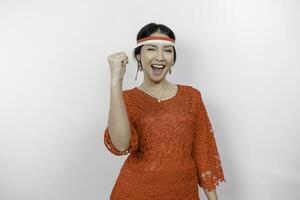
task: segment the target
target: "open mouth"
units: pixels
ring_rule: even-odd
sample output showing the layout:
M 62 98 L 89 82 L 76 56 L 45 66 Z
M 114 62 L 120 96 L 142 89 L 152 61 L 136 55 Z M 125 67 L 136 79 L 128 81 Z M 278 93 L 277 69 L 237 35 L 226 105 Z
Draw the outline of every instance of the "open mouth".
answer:
M 165 67 L 165 65 L 162 65 L 152 64 L 151 67 L 153 70 L 154 74 L 158 75 L 162 72 Z

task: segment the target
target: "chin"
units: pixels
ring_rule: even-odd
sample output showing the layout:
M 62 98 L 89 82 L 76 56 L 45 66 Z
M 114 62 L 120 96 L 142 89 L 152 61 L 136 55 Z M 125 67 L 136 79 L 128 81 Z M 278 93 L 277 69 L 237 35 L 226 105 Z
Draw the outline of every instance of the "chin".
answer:
M 159 76 L 153 76 L 152 74 L 151 79 L 152 80 L 155 82 L 159 82 L 165 79 L 167 73 L 165 73 Z

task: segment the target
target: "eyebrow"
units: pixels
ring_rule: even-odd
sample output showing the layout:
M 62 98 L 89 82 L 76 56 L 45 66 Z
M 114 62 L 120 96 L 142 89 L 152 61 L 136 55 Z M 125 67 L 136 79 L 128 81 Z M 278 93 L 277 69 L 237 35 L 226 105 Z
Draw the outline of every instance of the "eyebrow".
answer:
M 158 47 L 156 45 L 148 44 L 148 46 Z M 168 46 L 164 46 L 164 48 L 168 47 L 172 47 L 172 45 L 166 45 Z

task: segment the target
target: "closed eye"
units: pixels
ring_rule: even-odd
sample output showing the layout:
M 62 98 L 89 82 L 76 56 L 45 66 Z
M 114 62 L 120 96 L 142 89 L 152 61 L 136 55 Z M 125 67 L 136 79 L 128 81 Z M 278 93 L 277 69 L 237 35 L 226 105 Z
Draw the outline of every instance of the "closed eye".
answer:
M 165 50 L 168 52 L 172 52 L 172 50 Z M 156 50 L 154 49 L 146 49 L 152 51 L 152 50 Z

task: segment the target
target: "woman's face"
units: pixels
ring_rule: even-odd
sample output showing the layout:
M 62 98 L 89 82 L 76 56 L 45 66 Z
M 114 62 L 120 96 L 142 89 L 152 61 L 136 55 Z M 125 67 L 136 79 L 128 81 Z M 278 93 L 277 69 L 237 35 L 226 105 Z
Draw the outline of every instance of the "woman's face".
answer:
M 170 68 L 173 66 L 174 62 L 174 54 L 173 47 L 168 45 L 169 44 L 145 44 L 141 49 L 141 56 L 137 55 L 138 59 L 141 60 L 142 65 L 144 73 L 144 77 L 156 82 L 162 80 L 167 74 Z M 162 36 L 166 37 L 166 35 L 165 35 L 158 32 L 152 34 L 149 36 Z M 159 65 L 157 66 L 154 65 Z M 162 68 L 160 69 L 157 68 Z

